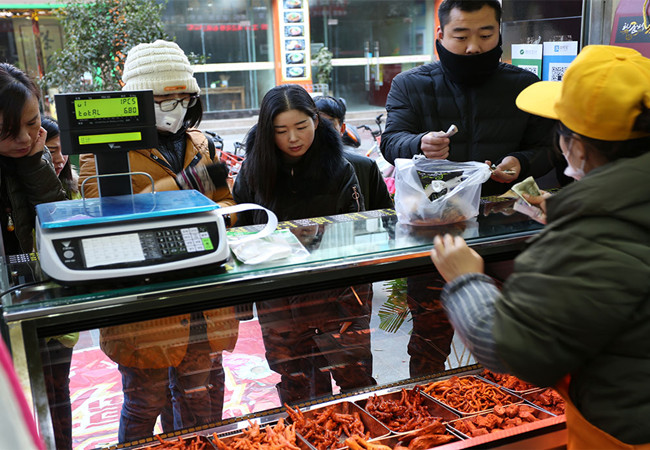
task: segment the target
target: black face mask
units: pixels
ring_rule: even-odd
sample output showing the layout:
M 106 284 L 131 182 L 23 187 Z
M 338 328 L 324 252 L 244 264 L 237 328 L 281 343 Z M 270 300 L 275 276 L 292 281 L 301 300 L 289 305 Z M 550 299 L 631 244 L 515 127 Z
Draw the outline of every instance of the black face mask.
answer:
M 436 47 L 441 65 L 445 73 L 452 81 L 460 84 L 475 85 L 481 84 L 487 80 L 497 69 L 502 53 L 501 38 L 498 45 L 493 49 L 487 52 L 473 55 L 461 55 L 455 54 L 449 51 L 441 44 L 439 40 L 436 40 Z

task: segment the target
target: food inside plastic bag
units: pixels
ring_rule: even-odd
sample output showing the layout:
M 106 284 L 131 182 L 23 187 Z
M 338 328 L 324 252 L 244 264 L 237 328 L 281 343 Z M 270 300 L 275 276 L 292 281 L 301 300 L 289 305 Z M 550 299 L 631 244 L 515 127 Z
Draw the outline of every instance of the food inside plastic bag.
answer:
M 490 176 L 490 169 L 486 164 L 477 162 L 456 162 L 445 160 L 431 160 L 419 155 L 411 159 L 395 159 L 395 209 L 400 222 L 415 225 L 440 225 L 458 222 L 470 219 L 477 216 L 479 211 L 481 186 Z

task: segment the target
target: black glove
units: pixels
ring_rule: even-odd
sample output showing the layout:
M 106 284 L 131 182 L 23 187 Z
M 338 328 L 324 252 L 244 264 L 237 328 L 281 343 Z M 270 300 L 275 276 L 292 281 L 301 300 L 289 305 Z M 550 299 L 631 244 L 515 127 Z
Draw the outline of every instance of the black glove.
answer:
M 181 189 L 193 189 L 205 194 L 207 194 L 220 188 L 227 187 L 227 179 L 229 171 L 227 166 L 223 163 L 214 163 L 207 165 L 199 165 L 186 168 L 176 176 L 177 183 Z

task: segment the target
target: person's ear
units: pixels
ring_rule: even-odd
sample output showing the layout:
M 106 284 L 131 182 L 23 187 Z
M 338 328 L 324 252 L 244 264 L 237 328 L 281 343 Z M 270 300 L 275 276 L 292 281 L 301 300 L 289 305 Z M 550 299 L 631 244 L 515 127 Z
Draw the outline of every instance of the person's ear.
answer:
M 319 122 L 320 117 L 319 116 L 317 113 L 316 115 L 313 120 L 314 120 L 314 127 L 315 129 L 318 128 Z
M 340 127 L 340 134 L 343 135 L 345 134 L 346 130 L 346 124 L 344 123 L 342 123 Z
M 442 40 L 443 38 L 443 31 L 441 27 L 439 26 L 438 25 L 436 32 L 436 37 L 438 40 Z
M 569 150 L 573 157 L 581 161 L 587 158 L 587 154 L 588 152 L 587 147 L 589 144 L 584 141 L 577 136 L 571 139 L 570 148 Z

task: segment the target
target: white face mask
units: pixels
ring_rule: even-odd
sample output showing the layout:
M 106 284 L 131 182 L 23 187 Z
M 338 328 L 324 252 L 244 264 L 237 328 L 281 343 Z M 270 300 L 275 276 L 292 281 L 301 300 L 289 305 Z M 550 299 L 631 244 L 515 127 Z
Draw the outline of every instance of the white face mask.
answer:
M 173 134 L 180 130 L 183 125 L 187 109 L 184 108 L 179 104 L 171 111 L 164 112 L 160 110 L 160 105 L 154 103 L 156 127 L 159 131 L 172 133 Z
M 585 176 L 584 167 L 587 159 L 582 159 L 582 163 L 579 169 L 574 168 L 571 164 L 567 156 L 563 153 L 564 158 L 567 162 L 567 166 L 564 171 L 564 175 L 572 178 L 576 180 L 582 179 Z M 572 143 L 567 150 L 567 154 L 571 151 Z

